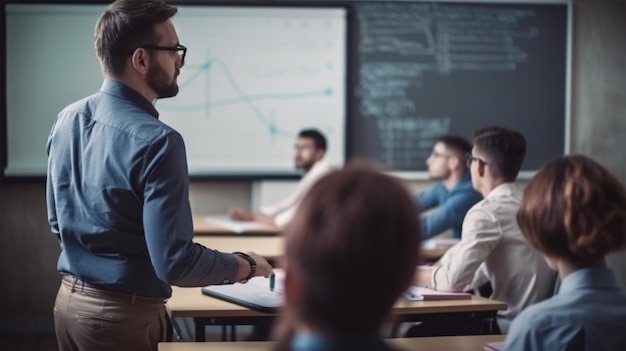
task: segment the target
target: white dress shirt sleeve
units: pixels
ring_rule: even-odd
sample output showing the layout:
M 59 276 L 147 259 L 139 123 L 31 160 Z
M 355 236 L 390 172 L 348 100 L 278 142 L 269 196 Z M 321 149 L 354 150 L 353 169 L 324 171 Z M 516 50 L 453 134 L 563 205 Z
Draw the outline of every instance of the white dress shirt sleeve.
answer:
M 463 232 L 461 241 L 453 247 L 442 257 L 440 266 L 434 270 L 432 278 L 432 285 L 435 289 L 445 291 L 462 291 L 471 286 L 475 275 L 480 267 L 498 244 L 502 237 L 502 232 L 498 220 L 489 212 L 480 208 L 480 203 L 468 211 L 463 224 Z
M 274 224 L 281 228 L 285 227 L 291 220 L 295 214 L 299 204 L 310 189 L 319 179 L 331 172 L 334 168 L 328 164 L 325 160 L 319 160 L 313 167 L 300 181 L 294 192 L 289 195 L 288 197 L 273 205 L 265 206 L 260 209 L 260 212 L 266 215 L 274 218 Z

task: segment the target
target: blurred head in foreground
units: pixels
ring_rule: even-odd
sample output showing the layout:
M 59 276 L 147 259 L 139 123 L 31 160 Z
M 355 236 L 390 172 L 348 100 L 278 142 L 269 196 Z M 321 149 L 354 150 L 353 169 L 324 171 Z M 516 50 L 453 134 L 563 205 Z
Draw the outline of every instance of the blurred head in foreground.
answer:
M 420 232 L 418 221 L 408 190 L 401 182 L 364 163 L 352 163 L 342 170 L 334 172 L 319 180 L 305 197 L 293 221 L 286 229 L 285 296 L 286 305 L 282 322 L 276 330 L 278 349 L 292 349 L 302 335 L 314 336 L 329 341 L 364 343 L 379 340 L 380 328 L 393 304 L 410 283 L 417 263 Z

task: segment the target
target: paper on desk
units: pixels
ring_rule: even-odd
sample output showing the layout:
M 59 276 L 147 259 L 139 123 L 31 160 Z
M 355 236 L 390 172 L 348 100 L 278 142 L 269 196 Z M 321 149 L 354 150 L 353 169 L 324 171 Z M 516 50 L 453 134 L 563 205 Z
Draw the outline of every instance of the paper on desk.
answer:
M 231 230 L 236 233 L 242 233 L 247 231 L 262 230 L 270 230 L 273 228 L 269 225 L 264 223 L 253 221 L 243 221 L 230 219 L 228 216 L 208 216 L 204 219 L 210 223 L 227 228 Z

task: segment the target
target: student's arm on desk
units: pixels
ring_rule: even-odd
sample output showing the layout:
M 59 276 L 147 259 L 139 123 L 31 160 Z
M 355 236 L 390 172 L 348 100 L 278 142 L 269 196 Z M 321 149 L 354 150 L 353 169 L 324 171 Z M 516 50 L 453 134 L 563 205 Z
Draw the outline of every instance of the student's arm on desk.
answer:
M 260 212 L 251 212 L 239 207 L 236 207 L 229 209 L 228 213 L 229 217 L 234 220 L 247 221 L 254 221 L 267 224 L 274 226 L 275 225 L 273 216 L 269 216 L 264 214 Z
M 433 208 L 439 205 L 438 199 L 436 195 L 437 189 L 436 191 L 437 185 L 431 187 L 420 192 L 412 197 L 412 200 L 415 206 L 419 208 L 420 212 Z
M 434 269 L 439 266 L 439 262 L 438 262 L 431 266 L 421 265 L 417 267 L 414 275 L 413 284 L 418 286 L 427 287 L 431 287 L 432 278 Z
M 472 209 L 467 214 L 463 224 L 463 236 L 460 242 L 448 250 L 441 260 L 440 265 L 432 270 L 431 277 L 432 288 L 444 291 L 462 291 L 470 287 L 475 275 L 479 268 L 486 260 L 501 240 L 502 234 L 497 219 L 490 213 L 482 209 Z
M 440 204 L 438 208 L 428 215 L 422 218 L 422 229 L 423 239 L 428 239 L 437 235 L 462 223 L 467 212 L 476 202 L 474 194 L 460 193 L 455 193 L 448 200 Z

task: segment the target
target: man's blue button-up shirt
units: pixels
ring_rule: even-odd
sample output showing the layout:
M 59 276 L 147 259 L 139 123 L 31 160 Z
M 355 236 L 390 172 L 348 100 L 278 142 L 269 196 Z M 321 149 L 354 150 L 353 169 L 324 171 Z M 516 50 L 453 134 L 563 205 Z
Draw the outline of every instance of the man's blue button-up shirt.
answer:
M 47 199 L 49 221 L 52 231 L 60 240 L 61 251 L 57 269 L 63 274 L 70 274 L 86 282 L 109 290 L 163 298 L 171 297 L 171 285 L 186 286 L 201 286 L 231 282 L 236 279 L 238 265 L 235 256 L 207 249 L 192 242 L 193 230 L 188 193 L 188 173 L 184 142 L 180 134 L 157 119 L 158 113 L 152 104 L 137 92 L 119 82 L 106 79 L 99 92 L 70 105 L 59 114 L 50 133 L 47 147 L 48 155 Z

